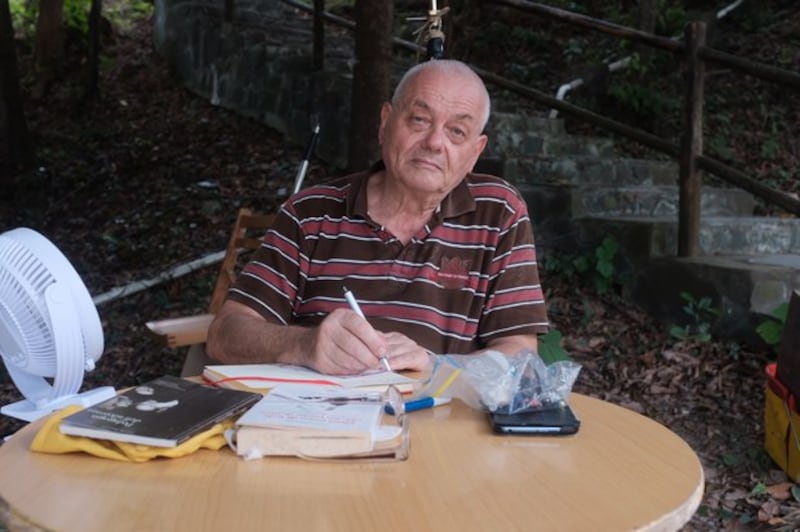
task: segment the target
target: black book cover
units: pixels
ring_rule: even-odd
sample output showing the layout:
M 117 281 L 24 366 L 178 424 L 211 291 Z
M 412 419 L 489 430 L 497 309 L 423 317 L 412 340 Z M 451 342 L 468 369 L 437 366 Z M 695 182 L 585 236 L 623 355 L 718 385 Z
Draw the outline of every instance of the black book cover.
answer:
M 114 397 L 66 417 L 61 421 L 60 430 L 64 434 L 163 447 L 174 447 L 195 435 L 228 418 L 243 412 L 262 398 L 262 394 L 214 387 L 189 381 L 174 376 L 163 376 L 128 390 Z

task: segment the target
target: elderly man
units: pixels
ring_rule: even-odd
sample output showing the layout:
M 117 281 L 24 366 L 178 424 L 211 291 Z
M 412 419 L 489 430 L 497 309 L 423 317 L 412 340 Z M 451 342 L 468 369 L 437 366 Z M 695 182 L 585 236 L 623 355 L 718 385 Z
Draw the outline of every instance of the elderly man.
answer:
M 510 354 L 537 347 L 537 334 L 547 331 L 547 318 L 538 273 L 532 229 L 524 201 L 510 184 L 496 177 L 470 173 L 488 141 L 483 131 L 490 114 L 490 98 L 482 81 L 467 65 L 450 59 L 417 64 L 400 80 L 391 102 L 382 105 L 379 135 L 383 161 L 369 170 L 301 191 L 285 203 L 255 258 L 242 270 L 209 330 L 207 352 L 218 363 L 283 362 L 304 365 L 328 374 L 351 374 L 378 367 L 383 356 L 394 370 L 423 370 L 429 362 L 429 353 L 466 354 L 488 349 Z M 357 297 L 365 319 L 349 307 L 342 291 L 345 286 Z

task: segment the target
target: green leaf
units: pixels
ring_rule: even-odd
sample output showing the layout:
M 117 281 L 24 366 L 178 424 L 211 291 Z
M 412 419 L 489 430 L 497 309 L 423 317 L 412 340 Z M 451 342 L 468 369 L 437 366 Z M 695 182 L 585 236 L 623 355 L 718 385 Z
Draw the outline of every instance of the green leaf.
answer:
M 600 277 L 595 278 L 595 288 L 598 294 L 603 295 L 608 291 L 609 286 L 609 282 L 606 278 Z
M 761 338 L 769 345 L 773 346 L 779 344 L 783 334 L 784 325 L 775 320 L 767 320 L 756 326 L 756 331 Z
M 670 336 L 683 340 L 688 337 L 688 333 L 686 328 L 678 326 L 672 326 L 669 330 Z
M 610 279 L 612 277 L 614 270 L 613 264 L 609 262 L 601 261 L 603 262 L 598 262 L 596 266 L 596 270 L 606 279 Z
M 573 260 L 573 264 L 575 268 L 578 272 L 583 273 L 589 270 L 589 265 L 588 258 L 584 256 L 580 256 Z
M 567 361 L 571 360 L 568 354 L 561 345 L 562 336 L 561 332 L 556 329 L 552 329 L 547 333 L 538 337 L 538 353 L 543 362 L 548 365 L 557 361 Z
M 722 462 L 727 466 L 734 466 L 740 463 L 740 458 L 737 456 L 732 454 L 723 454 L 721 458 Z
M 695 335 L 695 339 L 698 341 L 703 342 L 707 342 L 711 340 L 711 335 L 708 333 L 699 333 Z
M 789 302 L 784 302 L 776 307 L 772 312 L 772 316 L 779 320 L 783 324 L 785 324 L 789 306 Z
M 610 236 L 605 237 L 601 246 L 601 249 L 605 258 L 611 259 L 615 256 L 619 249 L 619 244 L 616 239 Z
M 758 482 L 753 488 L 750 493 L 750 495 L 754 496 L 761 495 L 765 495 L 768 493 L 766 485 L 762 482 Z

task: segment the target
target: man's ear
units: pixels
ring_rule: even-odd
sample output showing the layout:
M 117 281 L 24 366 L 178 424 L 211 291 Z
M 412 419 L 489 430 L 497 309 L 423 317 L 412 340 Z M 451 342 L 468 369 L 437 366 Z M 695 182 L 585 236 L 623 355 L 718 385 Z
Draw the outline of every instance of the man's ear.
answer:
M 477 153 L 478 157 L 479 157 L 487 145 L 488 143 L 488 136 L 485 134 L 481 134 L 478 138 L 477 140 L 478 144 L 478 151 Z
M 470 171 L 474 170 L 474 166 L 477 162 L 481 154 L 485 148 L 488 142 L 488 136 L 482 133 L 476 140 L 475 152 L 472 164 L 470 167 Z
M 382 145 L 384 140 L 384 134 L 385 126 L 388 120 L 388 118 L 392 110 L 392 106 L 390 102 L 385 102 L 382 106 L 380 116 L 380 123 L 378 135 L 378 140 L 380 145 Z

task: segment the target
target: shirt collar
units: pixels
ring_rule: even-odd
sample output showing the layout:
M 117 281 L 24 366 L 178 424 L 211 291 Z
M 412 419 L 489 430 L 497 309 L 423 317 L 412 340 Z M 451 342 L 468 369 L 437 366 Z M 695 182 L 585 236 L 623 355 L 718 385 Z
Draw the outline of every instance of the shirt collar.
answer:
M 447 219 L 474 211 L 476 207 L 475 202 L 467 182 L 470 178 L 470 173 L 443 199 L 433 218 Z M 346 198 L 348 215 L 361 217 L 365 219 L 369 219 L 367 211 L 367 185 L 369 176 L 386 168 L 382 161 L 378 161 L 366 171 L 356 174 Z

